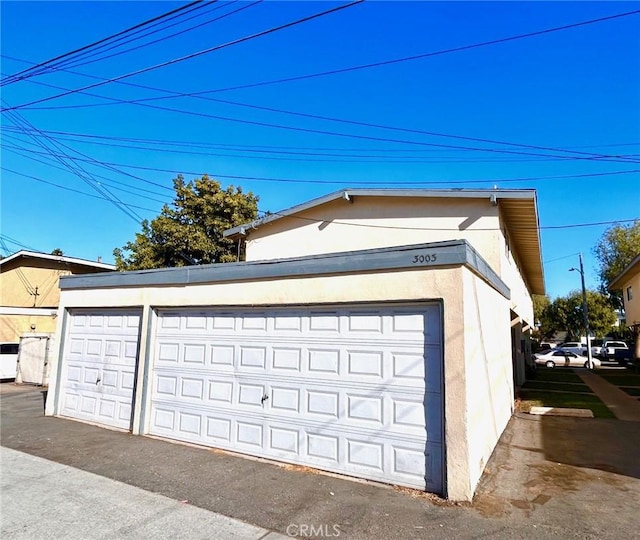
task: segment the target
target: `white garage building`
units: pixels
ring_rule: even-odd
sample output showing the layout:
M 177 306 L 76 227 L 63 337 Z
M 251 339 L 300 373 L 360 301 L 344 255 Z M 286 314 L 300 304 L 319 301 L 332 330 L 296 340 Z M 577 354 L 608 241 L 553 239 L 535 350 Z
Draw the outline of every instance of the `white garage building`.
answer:
M 469 500 L 496 443 L 512 413 L 514 382 L 519 376 L 532 316 L 530 292 L 543 292 L 535 197 L 533 191 L 348 190 L 319 199 L 229 232 L 229 236 L 246 242 L 248 262 L 62 278 L 58 333 L 60 350 L 53 363 L 46 413 L 167 438 L 435 492 L 456 500 Z M 393 245 L 391 239 L 403 238 L 403 245 Z

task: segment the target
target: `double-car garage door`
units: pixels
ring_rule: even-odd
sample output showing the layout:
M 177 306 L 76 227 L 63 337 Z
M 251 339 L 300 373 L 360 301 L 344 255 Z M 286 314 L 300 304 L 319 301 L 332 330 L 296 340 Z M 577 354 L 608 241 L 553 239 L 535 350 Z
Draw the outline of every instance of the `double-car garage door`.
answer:
M 259 456 L 375 480 L 442 492 L 442 335 L 440 305 L 424 304 L 417 306 L 376 306 L 286 309 L 214 309 L 158 310 L 154 326 L 148 395 L 148 432 L 154 435 Z M 77 368 L 94 369 L 93 362 L 66 355 L 67 371 L 73 366 L 74 379 L 67 376 L 65 384 L 75 384 L 76 399 L 65 399 L 62 414 L 84 418 L 98 412 L 106 397 L 97 396 L 103 383 L 91 384 L 94 375 L 80 375 Z M 89 343 L 86 314 L 72 315 L 67 349 L 88 352 Z M 134 314 L 127 315 L 125 328 L 137 331 Z M 106 331 L 112 315 L 103 314 L 102 328 Z M 126 362 L 122 364 L 123 382 L 130 372 Z M 125 350 L 130 334 L 120 335 Z M 77 378 L 88 380 L 87 386 L 78 387 Z M 107 333 L 101 340 L 106 353 Z M 135 357 L 128 358 L 130 366 L 135 366 Z M 126 417 L 125 406 L 118 410 Z

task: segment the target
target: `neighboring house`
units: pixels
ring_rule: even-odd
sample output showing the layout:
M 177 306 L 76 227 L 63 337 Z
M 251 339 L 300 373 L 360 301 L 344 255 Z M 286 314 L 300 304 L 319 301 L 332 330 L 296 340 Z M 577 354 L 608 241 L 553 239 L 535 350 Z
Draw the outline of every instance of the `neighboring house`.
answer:
M 608 287 L 609 291 L 621 290 L 623 296 L 626 324 L 628 327 L 632 328 L 636 337 L 635 354 L 635 358 L 640 358 L 640 257 L 639 253 L 630 263 L 616 278 L 612 280 Z
M 455 500 L 470 500 L 485 466 L 514 409 L 514 382 L 521 376 L 533 315 L 531 293 L 544 294 L 535 191 L 525 190 L 344 190 L 230 231 L 226 236 L 246 241 L 247 262 L 63 278 L 57 335 L 62 347 L 54 359 L 45 413 L 69 417 L 150 435 L 318 468 L 343 474 L 436 492 Z
M 102 272 L 115 270 L 114 266 L 98 262 L 88 261 L 76 258 L 26 251 L 20 251 L 0 260 L 0 341 L 17 343 L 22 334 L 36 332 L 53 333 L 56 327 L 56 318 L 60 295 L 58 284 L 60 277 L 64 275 Z

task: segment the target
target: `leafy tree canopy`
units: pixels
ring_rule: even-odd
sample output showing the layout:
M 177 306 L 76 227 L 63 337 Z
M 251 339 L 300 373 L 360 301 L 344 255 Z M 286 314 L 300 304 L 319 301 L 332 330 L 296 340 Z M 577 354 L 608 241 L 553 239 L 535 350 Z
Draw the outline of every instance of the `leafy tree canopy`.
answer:
M 63 256 L 64 254 L 61 248 L 56 248 L 52 250 L 50 254 L 52 255 L 59 256 Z
M 632 224 L 624 225 L 614 225 L 605 231 L 593 250 L 599 265 L 600 291 L 606 294 L 609 283 L 622 272 L 627 265 L 640 253 L 640 221 L 636 221 Z M 613 293 L 611 297 L 615 307 L 622 307 L 622 295 Z
M 557 298 L 542 309 L 540 318 L 541 328 L 540 332 L 543 339 L 547 339 L 553 336 L 557 331 L 566 331 L 569 340 L 575 340 L 585 334 L 582 305 L 582 291 L 573 291 L 567 296 Z M 591 333 L 596 336 L 606 336 L 611 330 L 616 321 L 616 314 L 607 297 L 601 293 L 593 291 L 587 291 L 587 306 Z
M 113 251 L 118 270 L 134 270 L 237 261 L 237 246 L 234 241 L 223 238 L 223 231 L 243 223 L 256 219 L 258 198 L 252 192 L 244 193 L 241 187 L 230 186 L 222 190 L 220 183 L 206 175 L 186 183 L 181 175 L 174 179 L 175 196 L 172 206 L 166 205 L 162 208 L 160 215 L 151 221 L 146 220 L 142 222 L 142 231 L 136 234 L 135 240 Z

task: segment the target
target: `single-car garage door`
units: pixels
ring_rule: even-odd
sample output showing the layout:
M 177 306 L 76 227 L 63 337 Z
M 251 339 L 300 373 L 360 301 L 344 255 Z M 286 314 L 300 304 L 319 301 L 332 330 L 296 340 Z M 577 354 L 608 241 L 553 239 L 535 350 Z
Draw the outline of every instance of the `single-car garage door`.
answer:
M 141 318 L 139 311 L 106 310 L 86 311 L 70 311 L 62 356 L 62 365 L 59 415 L 66 416 L 124 429 L 130 429 Z
M 415 306 L 391 306 L 284 309 L 159 311 L 155 330 L 150 434 L 221 448 L 380 481 L 443 492 L 441 315 L 439 303 Z

